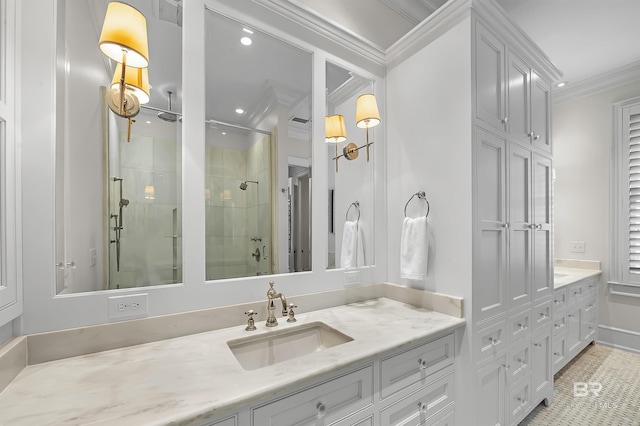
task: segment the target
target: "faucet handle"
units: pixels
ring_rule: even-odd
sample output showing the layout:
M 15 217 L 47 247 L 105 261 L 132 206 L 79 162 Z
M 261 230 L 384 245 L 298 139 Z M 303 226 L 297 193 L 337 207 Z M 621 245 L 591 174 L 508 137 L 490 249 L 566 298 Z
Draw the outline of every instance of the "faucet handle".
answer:
M 252 309 L 244 313 L 249 316 L 248 317 L 247 327 L 244 329 L 247 331 L 252 331 L 256 330 L 255 323 L 253 316 L 258 314 L 253 310 Z
M 294 308 L 297 308 L 297 305 L 290 303 L 289 305 L 289 309 L 287 322 L 292 323 L 297 321 L 297 319 L 295 317 Z

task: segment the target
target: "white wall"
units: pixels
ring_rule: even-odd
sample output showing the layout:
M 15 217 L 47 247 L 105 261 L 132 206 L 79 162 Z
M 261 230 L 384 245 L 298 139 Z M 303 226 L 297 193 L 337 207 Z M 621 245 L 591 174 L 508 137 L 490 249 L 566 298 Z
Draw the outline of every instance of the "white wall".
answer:
M 639 299 L 609 296 L 606 284 L 609 278 L 610 262 L 610 187 L 611 152 L 613 134 L 612 119 L 612 104 L 619 101 L 640 96 L 640 82 L 635 82 L 575 100 L 570 100 L 553 105 L 553 126 L 554 166 L 557 178 L 554 187 L 554 207 L 555 221 L 554 230 L 555 258 L 598 260 L 602 262 L 603 273 L 601 278 L 599 324 L 633 331 L 640 332 L 638 316 Z M 585 253 L 571 253 L 570 241 L 586 241 Z
M 2 326 L 0 326 L 0 346 L 7 341 L 12 338 L 13 334 L 12 329 L 12 323 L 10 322 Z
M 387 156 L 388 194 L 388 275 L 389 281 L 470 298 L 471 266 L 471 225 L 472 174 L 471 141 L 471 81 L 470 22 L 465 20 L 399 66 L 389 70 L 387 78 L 388 107 L 388 152 Z M 406 281 L 400 278 L 400 237 L 405 205 L 411 195 L 421 190 L 425 191 L 430 204 L 429 225 L 429 262 L 426 282 Z M 415 197 L 407 212 L 411 217 L 425 212 L 425 206 Z

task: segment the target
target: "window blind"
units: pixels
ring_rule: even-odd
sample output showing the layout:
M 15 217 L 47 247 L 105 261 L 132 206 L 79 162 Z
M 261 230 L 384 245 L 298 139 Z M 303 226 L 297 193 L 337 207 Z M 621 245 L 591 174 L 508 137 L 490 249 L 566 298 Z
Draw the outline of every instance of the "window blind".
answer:
M 627 129 L 628 131 L 629 151 L 629 227 L 629 272 L 633 274 L 640 274 L 640 113 L 632 114 L 627 115 L 629 116 Z

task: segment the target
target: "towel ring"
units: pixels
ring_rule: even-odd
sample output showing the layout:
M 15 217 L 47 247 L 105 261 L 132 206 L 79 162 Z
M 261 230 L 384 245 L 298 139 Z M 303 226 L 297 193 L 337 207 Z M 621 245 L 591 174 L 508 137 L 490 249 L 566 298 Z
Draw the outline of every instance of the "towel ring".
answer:
M 358 215 L 356 221 L 359 221 L 360 216 L 359 203 L 360 202 L 356 201 L 352 203 L 351 203 L 346 213 L 345 218 L 347 221 L 348 219 L 348 215 L 351 208 L 351 207 L 355 207 Z
M 425 216 L 426 217 L 428 217 L 430 209 L 430 206 L 428 200 L 426 199 L 426 195 L 424 191 L 419 191 L 411 196 L 411 197 L 407 202 L 405 205 L 404 210 L 404 214 L 406 218 L 408 216 L 407 215 L 406 211 L 407 207 L 414 197 L 418 196 L 418 199 L 421 199 L 425 201 L 427 205 L 427 212 Z

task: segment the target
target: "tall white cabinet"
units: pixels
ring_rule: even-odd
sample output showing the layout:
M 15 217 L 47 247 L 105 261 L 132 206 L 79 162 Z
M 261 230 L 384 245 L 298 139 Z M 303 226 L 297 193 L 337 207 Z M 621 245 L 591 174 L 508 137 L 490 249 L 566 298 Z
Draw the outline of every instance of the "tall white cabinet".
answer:
M 474 183 L 473 275 L 472 294 L 474 332 L 479 343 L 472 357 L 477 369 L 475 405 L 479 424 L 517 424 L 541 401 L 550 402 L 553 396 L 551 325 L 552 321 L 551 297 L 553 290 L 552 270 L 553 262 L 551 231 L 552 223 L 550 108 L 550 83 L 535 71 L 535 67 L 521 58 L 517 48 L 501 39 L 499 27 L 491 26 L 478 16 L 472 19 L 474 91 L 475 105 L 473 153 Z

